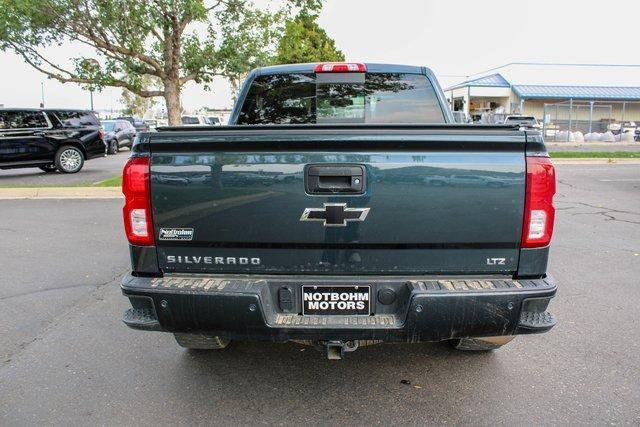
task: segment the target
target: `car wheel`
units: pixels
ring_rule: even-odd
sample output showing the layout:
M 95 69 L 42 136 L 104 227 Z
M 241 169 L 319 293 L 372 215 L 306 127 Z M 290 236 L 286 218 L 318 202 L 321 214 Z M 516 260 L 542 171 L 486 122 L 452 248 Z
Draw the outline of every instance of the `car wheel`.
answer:
M 39 166 L 39 170 L 40 169 L 45 172 L 49 173 L 54 172 L 58 169 L 57 168 L 55 164 L 51 163 L 52 164 L 42 165 L 44 166 Z
M 84 162 L 84 155 L 78 148 L 71 146 L 63 146 L 57 151 L 55 158 L 55 164 L 58 170 L 64 173 L 76 173 L 82 169 Z
M 117 140 L 114 140 L 109 142 L 107 153 L 110 154 L 114 154 L 118 153 L 119 150 L 119 146 Z
M 513 340 L 516 336 L 493 336 L 495 337 L 467 338 L 450 340 L 450 343 L 455 349 L 463 351 L 489 351 L 499 348 Z
M 230 342 L 229 338 L 199 334 L 179 333 L 175 333 L 174 336 L 179 346 L 190 349 L 197 350 L 218 350 L 226 348 Z

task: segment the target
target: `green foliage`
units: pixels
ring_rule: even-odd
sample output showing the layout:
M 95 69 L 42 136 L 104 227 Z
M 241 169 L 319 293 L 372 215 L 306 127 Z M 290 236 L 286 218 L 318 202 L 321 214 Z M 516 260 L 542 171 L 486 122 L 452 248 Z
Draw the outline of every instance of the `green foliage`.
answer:
M 148 98 L 142 97 L 125 89 L 122 90 L 121 102 L 124 107 L 122 111 L 123 115 L 139 117 L 143 117 L 148 110 L 156 103 L 152 98 Z
M 285 28 L 284 34 L 279 43 L 274 61 L 276 63 L 332 62 L 345 60 L 344 54 L 336 48 L 335 43 L 317 23 L 317 15 L 305 13 L 301 13 L 294 19 L 287 21 Z
M 120 101 L 124 107 L 122 113 L 124 115 L 129 115 L 137 117 L 143 117 L 148 110 L 156 104 L 154 98 L 140 96 L 132 92 L 127 89 L 123 89 Z M 145 89 L 149 88 L 153 86 L 158 86 L 154 79 L 148 76 L 143 76 L 141 79 L 141 83 Z
M 267 64 L 283 29 L 283 22 L 295 13 L 305 16 L 316 15 L 321 6 L 321 0 L 281 0 L 283 6 L 275 11 L 257 8 L 250 0 L 0 0 L 0 50 L 9 50 L 21 55 L 26 62 L 51 78 L 64 82 L 78 83 L 92 89 L 99 90 L 106 86 L 121 87 L 141 97 L 165 96 L 170 122 L 179 122 L 180 106 L 180 90 L 185 83 L 192 81 L 209 86 L 214 76 L 225 76 L 232 80 L 237 79 L 253 67 Z M 75 54 L 70 63 L 57 63 L 47 56 L 49 46 L 71 45 L 70 52 L 78 52 L 80 47 L 91 47 L 89 55 Z M 150 90 L 144 83 L 146 78 L 156 79 L 161 87 Z
M 282 24 L 284 20 L 285 12 L 269 13 L 259 10 L 253 10 L 245 12 L 243 20 L 238 20 L 230 14 L 225 13 L 220 17 L 228 23 L 220 31 L 222 42 L 218 51 L 218 56 L 224 76 L 228 79 L 231 84 L 234 95 L 238 92 L 240 84 L 246 75 L 251 69 L 269 64 L 275 49 L 275 44 L 281 35 L 283 28 Z

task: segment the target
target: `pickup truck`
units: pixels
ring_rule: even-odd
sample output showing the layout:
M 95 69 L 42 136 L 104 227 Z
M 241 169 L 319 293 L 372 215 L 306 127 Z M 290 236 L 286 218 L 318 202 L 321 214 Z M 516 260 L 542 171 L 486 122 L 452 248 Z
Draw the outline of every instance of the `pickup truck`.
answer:
M 539 131 L 519 130 L 517 126 L 455 124 L 440 87 L 429 68 L 398 65 L 325 63 L 266 67 L 252 71 L 240 93 L 227 127 L 170 127 L 139 135 L 123 172 L 124 220 L 133 270 L 122 280 L 121 289 L 132 305 L 122 320 L 133 329 L 172 332 L 180 346 L 193 349 L 222 349 L 232 340 L 294 341 L 319 347 L 330 359 L 338 359 L 361 346 L 382 342 L 449 342 L 461 350 L 492 350 L 510 341 L 515 335 L 547 332 L 557 321 L 547 308 L 556 291 L 555 281 L 546 271 L 554 220 L 555 173 Z

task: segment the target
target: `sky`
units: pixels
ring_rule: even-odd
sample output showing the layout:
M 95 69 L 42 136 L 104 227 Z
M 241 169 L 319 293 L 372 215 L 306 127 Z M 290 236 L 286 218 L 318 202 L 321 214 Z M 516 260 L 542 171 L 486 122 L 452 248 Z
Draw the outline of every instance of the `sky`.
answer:
M 640 15 L 640 0 L 537 0 L 533 2 L 518 2 L 502 0 L 469 1 L 465 0 L 326 0 L 319 22 L 345 54 L 348 61 L 394 63 L 428 66 L 434 71 L 443 87 L 462 80 L 467 76 L 511 62 L 549 62 L 613 64 L 639 64 L 637 19 Z M 0 53 L 0 103 L 7 107 L 37 107 L 41 101 L 41 82 L 44 88 L 44 99 L 46 107 L 89 108 L 90 94 L 74 84 L 63 84 L 50 80 L 23 62 L 21 58 L 12 53 Z M 224 80 L 217 78 L 210 92 L 191 82 L 184 89 L 182 99 L 184 109 L 191 110 L 204 106 L 223 108 L 232 106 L 230 89 Z M 120 89 L 106 89 L 94 94 L 94 109 L 101 110 L 120 108 Z M 64 62 L 78 54 L 77 49 L 67 46 L 50 49 L 53 59 Z

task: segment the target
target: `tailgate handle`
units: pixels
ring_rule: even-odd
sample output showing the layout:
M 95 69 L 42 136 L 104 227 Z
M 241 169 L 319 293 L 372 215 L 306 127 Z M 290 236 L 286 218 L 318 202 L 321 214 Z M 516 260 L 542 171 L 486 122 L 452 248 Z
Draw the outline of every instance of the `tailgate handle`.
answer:
M 366 170 L 364 165 L 307 165 L 305 174 L 306 190 L 308 194 L 333 194 L 337 193 L 358 194 L 363 194 L 366 189 Z

